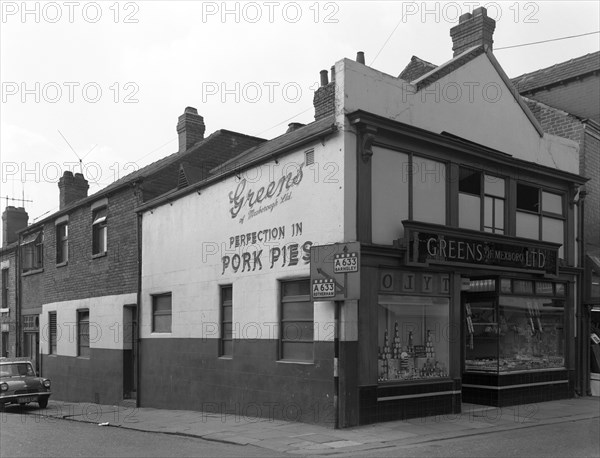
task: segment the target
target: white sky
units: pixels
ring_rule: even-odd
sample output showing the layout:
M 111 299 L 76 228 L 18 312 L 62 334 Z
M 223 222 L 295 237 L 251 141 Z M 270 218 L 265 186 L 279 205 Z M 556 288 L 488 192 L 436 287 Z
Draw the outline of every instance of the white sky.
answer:
M 89 2 L 1 2 L 0 39 L 0 79 L 2 83 L 2 103 L 0 109 L 0 196 L 33 200 L 24 204 L 31 221 L 58 209 L 58 179 L 65 170 L 78 170 L 78 159 L 59 131 L 83 160 L 83 170 L 90 183 L 90 195 L 121 176 L 177 150 L 176 122 L 186 106 L 196 107 L 206 123 L 206 136 L 222 128 L 271 139 L 285 132 L 288 122 L 312 122 L 314 114 L 311 101 L 322 69 L 327 69 L 344 57 L 355 59 L 357 51 L 365 51 L 366 64 L 396 77 L 414 55 L 438 65 L 452 58 L 450 28 L 458 22 L 458 15 L 486 5 L 490 16 L 497 19 L 494 48 L 600 31 L 599 1 L 505 2 L 414 2 L 386 1 L 287 2 L 113 1 Z M 507 74 L 512 77 L 599 50 L 599 34 L 494 52 Z

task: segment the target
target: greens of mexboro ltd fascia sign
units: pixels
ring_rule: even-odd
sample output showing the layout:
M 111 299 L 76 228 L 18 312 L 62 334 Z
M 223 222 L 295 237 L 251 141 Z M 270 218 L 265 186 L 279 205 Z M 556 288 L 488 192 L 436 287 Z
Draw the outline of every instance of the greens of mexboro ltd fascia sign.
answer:
M 360 296 L 360 244 L 356 242 L 350 242 L 316 246 L 311 246 L 310 263 L 310 275 L 311 301 L 329 301 L 358 300 Z

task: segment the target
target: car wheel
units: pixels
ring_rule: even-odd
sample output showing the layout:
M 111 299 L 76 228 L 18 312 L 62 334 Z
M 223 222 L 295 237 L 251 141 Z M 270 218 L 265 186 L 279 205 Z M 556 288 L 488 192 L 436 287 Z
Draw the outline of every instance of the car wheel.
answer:
M 45 409 L 47 407 L 48 403 L 48 399 L 47 397 L 45 398 L 40 398 L 38 401 L 39 406 L 41 409 Z

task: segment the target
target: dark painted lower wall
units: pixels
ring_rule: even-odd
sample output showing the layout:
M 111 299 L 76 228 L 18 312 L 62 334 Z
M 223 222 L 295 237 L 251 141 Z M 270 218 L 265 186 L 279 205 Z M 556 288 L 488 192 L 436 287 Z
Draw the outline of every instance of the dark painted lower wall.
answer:
M 314 342 L 314 362 L 309 364 L 293 363 L 277 361 L 278 340 L 234 340 L 233 358 L 218 358 L 218 340 L 214 339 L 143 339 L 140 344 L 140 383 L 138 397 L 140 406 L 147 407 L 194 410 L 211 412 L 245 421 L 257 416 L 333 426 L 335 419 L 333 407 L 333 357 L 334 351 L 333 342 Z
M 84 402 L 104 404 L 117 404 L 123 401 L 123 351 L 119 350 L 97 349 L 91 348 L 89 358 L 72 357 L 56 355 L 42 355 L 42 372 L 43 376 L 51 379 L 52 387 L 52 394 L 51 399 L 78 402 Z
M 522 404 L 528 404 L 574 397 L 574 389 L 571 374 L 566 370 L 559 371 L 543 371 L 500 374 L 472 373 L 463 373 L 463 397 L 464 402 L 501 407 Z
M 416 383 L 408 383 L 397 385 L 385 385 L 361 386 L 359 391 L 360 403 L 360 416 L 359 421 L 361 425 L 385 421 L 401 420 L 438 415 L 457 414 L 461 412 L 461 380 L 443 380 L 434 382 L 425 381 Z

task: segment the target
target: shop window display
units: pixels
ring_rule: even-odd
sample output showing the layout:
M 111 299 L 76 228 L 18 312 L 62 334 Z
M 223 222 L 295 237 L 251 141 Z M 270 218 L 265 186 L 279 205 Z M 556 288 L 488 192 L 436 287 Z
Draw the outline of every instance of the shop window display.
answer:
M 378 312 L 379 330 L 378 381 L 383 382 L 409 381 L 448 377 L 449 366 L 449 299 L 445 297 L 434 297 L 399 295 L 380 295 Z
M 564 324 L 565 308 L 564 285 L 541 281 L 526 281 L 501 279 L 500 294 L 492 293 L 467 293 L 464 303 L 465 329 L 465 371 L 499 372 L 524 371 L 565 367 L 565 333 Z

